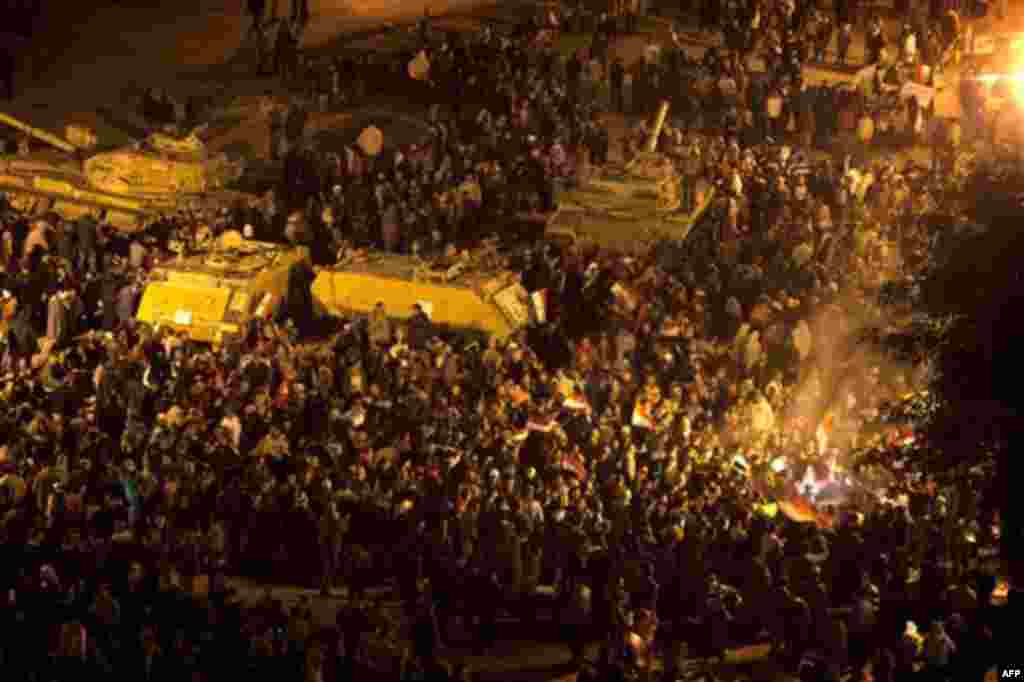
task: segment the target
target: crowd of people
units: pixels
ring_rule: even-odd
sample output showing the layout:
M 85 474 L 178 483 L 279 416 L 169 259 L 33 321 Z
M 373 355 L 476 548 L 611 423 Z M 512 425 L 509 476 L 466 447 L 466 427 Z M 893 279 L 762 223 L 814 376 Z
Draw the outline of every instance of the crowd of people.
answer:
M 481 652 L 493 645 L 500 612 L 536 619 L 538 586 L 554 586 L 554 609 L 575 660 L 592 680 L 649 674 L 656 653 L 671 681 L 683 652 L 714 657 L 739 644 L 768 640 L 782 663 L 810 680 L 837 680 L 852 669 L 860 680 L 979 679 L 1013 635 L 990 602 L 998 583 L 982 556 L 999 534 L 985 470 L 945 480 L 919 475 L 912 461 L 864 472 L 838 517 L 795 520 L 786 506 L 805 478 L 841 478 L 856 466 L 848 454 L 892 435 L 877 425 L 884 406 L 922 388 L 922 372 L 861 347 L 861 333 L 893 319 L 878 293 L 890 283 L 905 283 L 927 263 L 944 178 L 868 158 L 818 162 L 829 141 L 802 140 L 781 124 L 760 139 L 729 132 L 728 120 L 677 121 L 660 137 L 666 151 L 697 164 L 681 174 L 717 184 L 724 196 L 685 243 L 661 243 L 630 257 L 595 247 L 528 246 L 508 255 L 530 292 L 546 291 L 545 320 L 508 340 L 481 343 L 435 329 L 421 313 L 406 324 L 382 315 L 348 320 L 330 341 L 307 342 L 281 316 L 256 321 L 239 342 L 212 349 L 133 321 L 145 273 L 173 242 L 194 243 L 197 232 L 236 229 L 251 236 L 323 243 L 322 259 L 359 245 L 421 253 L 471 239 L 505 215 L 553 208 L 558 185 L 609 159 L 609 137 L 590 67 L 487 31 L 431 54 L 434 88 L 458 94 L 456 107 L 433 110 L 429 142 L 373 161 L 353 151 L 333 165 L 310 149 L 287 150 L 285 179 L 275 201 L 214 216 L 180 215 L 153 225 L 146 240 L 122 240 L 95 215 L 71 221 L 2 208 L 3 388 L 0 455 L 5 639 L 0 646 L 5 677 L 43 682 L 123 670 L 149 679 L 208 679 L 246 668 L 322 680 L 358 666 L 375 625 L 368 589 L 392 579 L 403 602 L 403 679 L 436 674 L 438 653 L 461 622 Z M 270 594 L 257 607 L 243 607 L 226 583 L 235 574 L 349 592 L 334 629 L 318 627 L 307 602 L 286 613 Z M 654 77 L 633 111 L 645 114 L 677 81 Z M 293 212 L 305 211 L 309 232 L 288 231 Z M 588 641 L 602 643 L 596 663 L 586 659 Z M 752 85 L 736 76 L 735 93 L 749 95 Z

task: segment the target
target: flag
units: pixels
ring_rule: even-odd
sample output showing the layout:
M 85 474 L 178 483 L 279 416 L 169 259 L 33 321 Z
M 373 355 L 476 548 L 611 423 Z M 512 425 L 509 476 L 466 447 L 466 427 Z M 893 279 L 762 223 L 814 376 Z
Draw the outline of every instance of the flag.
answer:
M 428 80 L 431 63 L 425 51 L 421 50 L 416 55 L 407 65 L 407 71 L 410 78 L 420 81 Z
M 822 528 L 826 528 L 832 526 L 832 521 L 830 516 L 817 510 L 809 501 L 802 497 L 796 496 L 783 500 L 777 500 L 778 509 L 788 518 L 799 523 L 813 523 Z
M 530 396 L 524 389 L 519 386 L 513 386 L 509 392 L 509 398 L 514 404 L 519 405 L 526 403 L 530 400 Z
M 563 402 L 565 408 L 575 411 L 590 414 L 591 410 L 589 403 L 583 393 L 582 389 L 577 384 L 573 390 L 571 395 L 565 398 Z
M 895 447 L 904 448 L 910 447 L 916 443 L 916 437 L 913 431 L 906 431 L 897 435 L 894 441 Z
M 666 322 L 662 329 L 661 336 L 669 338 L 674 338 L 682 336 L 682 327 L 680 324 L 671 322 Z
M 527 424 L 527 431 L 533 432 L 550 433 L 557 427 L 557 422 L 553 420 L 547 422 L 543 422 L 530 420 Z
M 649 407 L 645 401 L 638 401 L 634 409 L 631 422 L 633 426 L 653 430 L 654 428 L 653 419 Z
M 590 407 L 579 384 L 573 379 L 565 375 L 561 375 L 558 380 L 558 393 L 563 399 L 563 405 L 567 408 L 576 411 L 588 412 Z

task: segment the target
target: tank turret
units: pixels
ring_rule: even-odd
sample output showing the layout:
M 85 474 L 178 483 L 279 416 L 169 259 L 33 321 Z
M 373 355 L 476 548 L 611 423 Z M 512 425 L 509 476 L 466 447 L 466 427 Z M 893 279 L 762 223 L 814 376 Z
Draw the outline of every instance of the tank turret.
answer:
M 691 212 L 682 211 L 681 177 L 670 158 L 657 151 L 658 140 L 667 119 L 669 103 L 662 100 L 644 144 L 634 157 L 621 164 L 610 163 L 577 187 L 558 196 L 558 210 L 548 222 L 548 234 L 560 237 L 566 232 L 573 232 L 581 238 L 592 237 L 594 241 L 617 248 L 652 237 L 685 239 L 691 226 L 706 208 L 713 192 L 704 192 L 705 199 Z
M 660 105 L 656 115 L 654 124 L 649 134 L 644 146 L 644 152 L 649 154 L 655 152 L 657 148 L 657 142 L 666 120 L 669 107 L 669 102 L 663 100 Z
M 85 134 L 75 125 L 79 145 L 0 112 L 0 122 L 13 128 L 64 153 L 64 159 L 30 154 L 0 159 L 0 190 L 10 195 L 15 206 L 26 210 L 42 201 L 50 203 L 49 209 L 71 219 L 91 211 L 107 211 L 107 222 L 123 231 L 132 232 L 159 214 L 173 211 L 182 205 L 217 201 L 210 193 L 219 191 L 242 176 L 242 164 L 229 160 L 226 156 L 209 154 L 195 130 L 183 138 L 161 133 L 154 133 L 132 146 L 82 157 L 95 145 L 95 135 Z

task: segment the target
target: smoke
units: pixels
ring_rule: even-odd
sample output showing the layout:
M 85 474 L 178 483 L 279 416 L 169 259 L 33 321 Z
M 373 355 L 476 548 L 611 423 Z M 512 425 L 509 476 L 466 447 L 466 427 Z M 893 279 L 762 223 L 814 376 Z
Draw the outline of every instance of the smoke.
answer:
M 804 336 L 801 340 L 790 339 L 801 351 L 795 381 L 783 387 L 773 382 L 760 391 L 740 395 L 738 409 L 743 428 L 728 425 L 717 438 L 767 464 L 775 476 L 817 482 L 811 488 L 818 492 L 828 489 L 834 503 L 842 500 L 855 485 L 870 490 L 882 490 L 886 478 L 853 480 L 848 477 L 856 451 L 864 447 L 877 431 L 875 423 L 885 404 L 926 388 L 927 373 L 875 342 L 880 336 L 903 327 L 909 317 L 907 309 L 880 303 L 878 292 L 885 283 L 902 280 L 908 268 L 894 242 L 875 230 L 857 246 L 860 256 L 854 258 L 855 268 L 843 277 L 842 287 L 835 279 L 802 303 L 806 313 L 795 337 Z

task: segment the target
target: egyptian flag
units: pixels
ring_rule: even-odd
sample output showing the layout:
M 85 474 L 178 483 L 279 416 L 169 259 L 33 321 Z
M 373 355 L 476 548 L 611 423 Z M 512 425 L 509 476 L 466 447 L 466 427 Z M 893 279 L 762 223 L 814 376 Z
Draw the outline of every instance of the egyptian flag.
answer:
M 518 406 L 529 402 L 530 398 L 529 394 L 521 387 L 516 385 L 509 390 L 509 398 L 512 402 L 514 404 Z
M 522 443 L 526 441 L 531 436 L 532 431 L 527 427 L 517 432 L 512 435 L 511 439 L 513 443 Z
M 557 422 L 553 420 L 532 419 L 528 421 L 526 428 L 528 432 L 551 433 L 557 426 Z
M 582 392 L 579 388 L 576 388 L 570 397 L 565 398 L 563 402 L 564 407 L 577 412 L 590 413 L 590 406 Z
M 799 523 L 813 523 L 822 528 L 826 528 L 831 526 L 831 516 L 818 511 L 807 499 L 799 496 L 792 496 L 777 502 L 778 510 L 788 518 Z
M 650 430 L 654 430 L 653 416 L 650 407 L 646 401 L 638 400 L 634 409 L 631 422 L 633 426 Z
M 916 436 L 912 430 L 905 430 L 895 434 L 892 438 L 892 445 L 898 448 L 904 448 L 911 447 L 916 441 Z
M 558 393 L 563 399 L 563 406 L 568 409 L 579 412 L 590 412 L 590 407 L 581 388 L 577 382 L 569 377 L 563 375 L 559 377 L 558 386 Z

